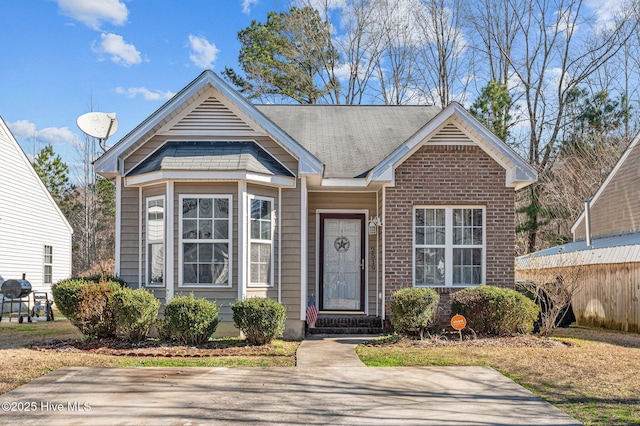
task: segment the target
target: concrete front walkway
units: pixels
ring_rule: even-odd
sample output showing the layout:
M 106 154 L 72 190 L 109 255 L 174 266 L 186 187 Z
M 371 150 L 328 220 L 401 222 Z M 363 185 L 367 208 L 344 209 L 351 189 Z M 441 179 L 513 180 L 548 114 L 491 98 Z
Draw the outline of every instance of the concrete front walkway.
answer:
M 356 362 L 353 346 L 364 339 L 360 336 L 318 338 L 303 342 L 298 353 L 299 366 L 278 368 L 104 368 L 70 367 L 62 368 L 0 397 L 0 424 L 49 425 L 91 425 L 122 424 L 141 425 L 172 424 L 235 424 L 251 422 L 261 424 L 394 424 L 448 425 L 469 424 L 515 425 L 520 424 L 580 424 L 573 419 L 490 368 L 472 367 L 371 368 Z

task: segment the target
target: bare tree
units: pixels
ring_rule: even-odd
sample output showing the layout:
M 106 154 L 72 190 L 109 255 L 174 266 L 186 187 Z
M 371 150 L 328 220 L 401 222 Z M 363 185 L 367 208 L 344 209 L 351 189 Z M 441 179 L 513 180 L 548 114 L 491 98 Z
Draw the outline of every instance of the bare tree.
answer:
M 583 264 L 581 252 L 571 252 L 538 257 L 531 255 L 524 259 L 520 259 L 516 268 L 516 275 L 519 279 L 518 286 L 528 292 L 541 309 L 540 316 L 539 333 L 544 336 L 549 335 L 565 317 L 569 313 L 572 299 L 580 290 L 586 268 Z
M 417 69 L 421 79 L 420 86 L 426 99 L 432 98 L 432 104 L 437 104 L 444 108 L 455 98 L 455 91 L 464 95 L 468 81 L 469 70 L 463 66 L 463 56 L 466 49 L 466 45 L 461 26 L 461 12 L 463 8 L 460 0 L 423 0 L 423 5 L 414 9 L 415 21 L 420 31 L 420 40 L 416 47 L 417 51 L 418 65 Z
M 634 9 L 625 9 L 612 26 L 596 27 L 596 17 L 587 13 L 582 0 L 527 0 L 516 4 L 514 0 L 509 0 L 509 6 L 516 21 L 519 36 L 517 49 L 512 48 L 510 56 L 505 56 L 522 91 L 523 109 L 528 123 L 526 140 L 528 162 L 543 175 L 551 170 L 557 151 L 557 146 L 562 134 L 567 93 L 584 81 L 615 55 L 627 41 L 638 25 Z M 526 226 L 520 229 L 527 233 L 527 251 L 536 250 L 540 213 L 543 207 L 540 200 L 545 186 L 540 182 L 526 189 L 529 205 L 523 211 L 527 216 Z M 506 54 L 507 47 L 499 46 L 502 54 Z

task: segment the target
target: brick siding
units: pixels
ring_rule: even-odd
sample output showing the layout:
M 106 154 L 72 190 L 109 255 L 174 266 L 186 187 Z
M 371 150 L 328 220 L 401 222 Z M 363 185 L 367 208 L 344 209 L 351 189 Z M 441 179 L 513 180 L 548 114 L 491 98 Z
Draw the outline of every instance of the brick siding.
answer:
M 388 313 L 392 292 L 412 285 L 412 243 L 413 205 L 440 205 L 444 206 L 467 205 L 486 206 L 486 284 L 514 287 L 515 205 L 514 188 L 505 187 L 505 170 L 477 146 L 424 146 L 395 170 L 395 187 L 386 189 L 386 214 L 384 231 L 386 240 L 386 287 L 385 302 Z M 437 289 L 441 295 L 440 318 L 444 325 L 450 316 L 449 293 L 455 289 Z

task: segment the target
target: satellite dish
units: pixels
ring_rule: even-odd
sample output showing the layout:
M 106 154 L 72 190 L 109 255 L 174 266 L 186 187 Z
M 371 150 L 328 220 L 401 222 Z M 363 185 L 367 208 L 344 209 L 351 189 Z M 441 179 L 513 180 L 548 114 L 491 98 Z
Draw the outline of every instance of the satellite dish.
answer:
M 103 143 L 118 130 L 118 122 L 116 118 L 116 113 L 93 112 L 89 112 L 78 117 L 77 124 L 81 131 L 90 136 L 99 139 L 101 147 L 106 150 Z

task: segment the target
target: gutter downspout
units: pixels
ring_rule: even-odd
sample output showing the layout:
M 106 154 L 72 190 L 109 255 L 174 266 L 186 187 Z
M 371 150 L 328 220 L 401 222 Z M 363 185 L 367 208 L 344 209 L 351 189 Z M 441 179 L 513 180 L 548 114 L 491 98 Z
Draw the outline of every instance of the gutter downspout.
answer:
M 586 244 L 588 248 L 592 248 L 591 222 L 590 207 L 590 205 L 591 199 L 586 199 L 584 200 L 585 206 L 585 234 Z

